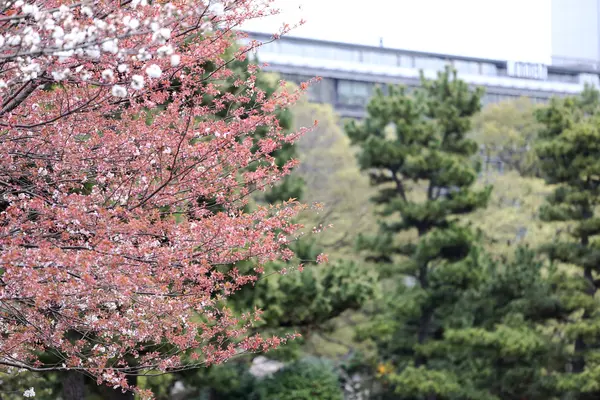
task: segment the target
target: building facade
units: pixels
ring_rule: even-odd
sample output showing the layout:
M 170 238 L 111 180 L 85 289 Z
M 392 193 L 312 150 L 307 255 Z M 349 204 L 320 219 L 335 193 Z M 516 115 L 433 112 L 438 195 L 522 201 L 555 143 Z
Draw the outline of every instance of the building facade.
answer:
M 332 104 L 342 117 L 363 118 L 368 101 L 377 85 L 402 84 L 410 88 L 420 86 L 419 74 L 422 70 L 426 77 L 432 78 L 447 65 L 451 65 L 457 70 L 459 77 L 472 86 L 482 86 L 486 88 L 484 104 L 525 96 L 536 102 L 547 102 L 552 96 L 567 96 L 581 92 L 587 83 L 600 87 L 599 71 L 585 66 L 551 66 L 513 61 L 483 59 L 342 43 L 286 36 L 274 41 L 268 33 L 247 32 L 249 37 L 244 41 L 256 40 L 263 43 L 256 51 L 259 62 L 269 64 L 264 70 L 278 72 L 284 79 L 298 83 L 318 76 L 323 79 L 309 88 L 310 101 Z

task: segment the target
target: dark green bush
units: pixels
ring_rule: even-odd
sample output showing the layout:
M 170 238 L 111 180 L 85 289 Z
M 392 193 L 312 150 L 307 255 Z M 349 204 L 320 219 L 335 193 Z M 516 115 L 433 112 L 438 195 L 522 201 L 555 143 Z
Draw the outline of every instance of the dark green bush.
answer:
M 262 400 L 343 400 L 343 394 L 340 384 L 338 375 L 335 371 L 333 365 L 325 360 L 309 357 L 290 364 L 270 377 L 256 382 L 253 399 Z

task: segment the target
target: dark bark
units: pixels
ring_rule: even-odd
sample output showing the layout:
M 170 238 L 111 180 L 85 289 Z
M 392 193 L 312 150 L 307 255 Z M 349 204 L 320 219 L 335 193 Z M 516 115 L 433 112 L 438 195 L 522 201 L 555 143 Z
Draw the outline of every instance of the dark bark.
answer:
M 576 338 L 574 349 L 575 351 L 575 357 L 572 363 L 572 371 L 575 373 L 580 373 L 584 371 L 585 367 L 585 353 L 589 346 L 581 335 Z M 587 281 L 588 285 L 586 292 L 589 296 L 594 297 L 597 290 L 594 280 L 592 270 L 590 267 L 584 267 L 584 279 Z M 591 210 L 585 208 L 583 215 L 585 220 L 592 218 L 593 214 Z M 585 235 L 581 237 L 581 244 L 586 247 L 589 246 L 589 237 Z M 583 314 L 582 319 L 586 320 L 591 318 L 590 312 L 586 309 Z
M 429 305 L 425 305 L 422 309 L 418 327 L 417 338 L 419 344 L 424 344 L 429 337 L 431 329 L 430 328 L 433 316 L 433 311 Z M 423 264 L 420 268 L 418 277 L 419 283 L 422 289 L 426 290 L 429 286 L 428 281 L 428 272 L 427 264 Z M 415 360 L 415 366 L 417 367 L 426 365 L 427 361 L 426 356 L 419 354 Z
M 103 397 L 108 400 L 133 400 L 134 398 L 134 393 L 131 391 L 125 391 L 124 393 L 119 389 L 115 389 L 117 390 L 109 390 L 106 397 Z
M 572 364 L 572 371 L 575 373 L 581 373 L 585 368 L 585 353 L 589 346 L 585 341 L 582 336 L 576 338 L 574 350 L 575 350 L 575 357 Z M 588 284 L 588 288 L 586 292 L 589 296 L 594 297 L 597 290 L 597 288 L 594 282 L 592 271 L 591 267 L 585 267 L 584 272 L 584 277 Z M 587 320 L 591 318 L 591 313 L 586 309 L 582 317 L 583 320 Z M 587 236 L 584 244 L 587 245 Z
M 396 188 L 397 192 L 405 203 L 407 200 L 406 194 L 402 180 L 396 174 L 396 172 L 397 171 L 393 170 L 391 171 L 393 179 L 396 184 Z
M 8 96 L 2 103 L 0 111 L 0 116 L 1 116 L 12 111 L 25 101 L 38 87 L 39 82 L 33 81 L 29 81 L 22 85 L 16 92 L 13 96 Z
M 85 390 L 84 375 L 79 372 L 75 371 L 68 371 L 65 375 L 63 379 L 63 391 L 62 396 L 64 400 L 85 400 Z
M 103 399 L 108 400 L 134 400 L 134 393 L 131 391 L 126 391 L 123 393 L 121 389 L 113 389 L 107 386 L 103 386 L 100 390 Z M 137 376 L 131 376 L 127 376 L 127 381 L 130 386 L 137 386 Z

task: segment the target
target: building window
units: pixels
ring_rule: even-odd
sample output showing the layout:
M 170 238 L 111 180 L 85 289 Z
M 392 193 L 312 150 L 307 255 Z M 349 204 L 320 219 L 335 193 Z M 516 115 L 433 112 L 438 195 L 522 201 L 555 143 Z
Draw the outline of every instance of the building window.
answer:
M 431 70 L 440 71 L 444 69 L 447 63 L 446 61 L 438 58 L 428 57 L 415 57 L 415 68 L 427 70 Z
M 481 73 L 484 75 L 494 76 L 498 75 L 498 70 L 496 64 L 482 63 L 481 66 Z
M 287 55 L 304 56 L 305 54 L 305 46 L 302 45 L 297 43 L 281 41 L 279 44 L 280 46 L 280 53 Z
M 521 96 L 504 94 L 490 93 L 486 93 L 482 99 L 482 105 L 492 104 L 509 101 L 513 101 L 519 98 Z M 532 97 L 531 100 L 533 102 L 539 102 L 541 98 L 536 98 Z
M 387 53 L 372 51 L 362 51 L 362 59 L 363 63 L 378 65 L 397 66 L 397 58 L 395 54 Z
M 260 52 L 270 53 L 274 53 L 277 54 L 281 52 L 280 45 L 281 43 L 278 41 L 271 41 L 273 42 L 264 43 L 259 47 L 256 49 Z
M 502 94 L 503 95 L 498 95 L 499 101 L 500 102 L 504 102 L 516 100 L 519 96 L 514 95 L 510 95 Z
M 343 48 L 332 48 L 333 58 L 334 60 L 350 62 L 360 62 L 360 51 L 356 50 L 349 49 Z
M 378 89 L 380 89 L 381 90 L 383 95 L 387 96 L 389 93 L 389 85 L 384 82 L 379 82 L 381 83 L 376 83 L 372 86 L 371 91 L 371 95 Z
M 322 81 L 311 83 L 306 91 L 307 98 L 309 102 L 319 103 L 323 102 L 322 95 Z M 308 76 L 293 74 L 288 74 L 284 73 L 280 74 L 281 78 L 287 82 L 292 82 L 299 86 L 302 82 L 306 82 L 312 79 L 312 77 Z
M 483 96 L 482 101 L 482 103 L 484 106 L 489 104 L 493 104 L 499 102 L 499 95 L 492 93 L 487 93 Z
M 365 106 L 371 96 L 373 85 L 369 83 L 356 81 L 339 80 L 337 84 L 337 99 L 339 104 L 350 106 Z
M 406 55 L 399 55 L 399 64 L 401 67 L 410 68 L 414 68 L 414 59 L 412 56 Z
M 550 81 L 562 82 L 573 83 L 577 83 L 578 80 L 576 75 L 565 74 L 555 73 L 548 73 L 548 75 L 547 79 Z
M 456 60 L 453 62 L 454 66 L 459 73 L 470 74 L 480 74 L 480 72 L 479 63 L 470 61 L 464 61 Z
M 591 86 L 596 87 L 600 86 L 600 79 L 598 75 L 596 74 L 583 73 L 579 74 L 579 82 L 580 84 L 584 84 L 593 85 Z
M 335 55 L 333 50 L 330 46 L 312 45 L 306 45 L 304 51 L 304 53 L 307 57 L 323 59 L 334 59 Z
M 321 93 L 321 87 L 319 86 L 322 82 L 315 82 L 310 85 L 309 86 L 307 90 L 307 97 L 309 102 L 316 103 L 320 103 L 322 102 Z

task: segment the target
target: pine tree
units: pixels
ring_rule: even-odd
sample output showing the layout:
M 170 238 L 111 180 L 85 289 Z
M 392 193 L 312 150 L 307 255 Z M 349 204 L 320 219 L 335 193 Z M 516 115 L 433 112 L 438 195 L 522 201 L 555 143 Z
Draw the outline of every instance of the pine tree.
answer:
M 573 353 L 567 373 L 561 375 L 560 386 L 576 399 L 595 399 L 600 397 L 600 310 L 594 298 L 600 284 L 598 273 L 600 265 L 600 217 L 597 212 L 600 201 L 600 133 L 599 92 L 589 87 L 578 97 L 555 99 L 546 107 L 538 111 L 537 117 L 542 126 L 539 136 L 540 140 L 536 149 L 544 177 L 547 183 L 557 186 L 540 211 L 540 218 L 546 222 L 557 221 L 564 223 L 567 227 L 553 242 L 541 248 L 552 260 L 570 265 L 576 272 L 562 283 L 567 293 L 566 300 L 569 306 L 578 311 L 564 330 L 571 342 Z
M 379 89 L 367 106 L 368 115 L 363 123 L 350 122 L 345 129 L 353 143 L 360 146 L 359 163 L 362 170 L 369 172 L 373 184 L 379 188 L 379 193 L 374 200 L 381 210 L 381 233 L 374 239 L 363 238 L 361 245 L 370 251 L 373 259 L 390 264 L 398 292 L 379 313 L 381 322 L 371 329 L 382 355 L 392 365 L 391 370 L 383 363 L 381 369 L 395 393 L 393 398 L 410 399 L 440 399 L 451 398 L 462 390 L 457 376 L 442 363 L 428 358 L 423 350 L 428 343 L 443 338 L 445 316 L 476 277 L 472 270 L 477 264 L 477 251 L 471 231 L 460 223 L 459 217 L 486 206 L 491 191 L 489 187 L 479 191 L 473 188 L 480 165 L 472 159 L 477 151 L 477 143 L 467 138 L 472 116 L 480 110 L 482 89 L 471 90 L 466 83 L 458 79 L 455 71 L 447 67 L 435 80 L 427 80 L 422 76 L 422 87 L 409 97 L 404 87 L 389 87 L 386 95 Z M 414 278 L 416 285 L 412 288 L 403 288 L 400 282 L 402 274 Z M 409 235 L 417 236 L 407 244 Z
M 544 263 L 535 258 L 535 252 L 524 248 L 519 248 L 510 262 L 502 262 L 486 257 L 481 258 L 480 280 L 457 304 L 454 314 L 460 316 L 445 333 L 445 341 L 429 348 L 431 353 L 452 363 L 463 385 L 464 396 L 458 398 L 472 398 L 512 400 L 547 400 L 557 398 L 556 380 L 551 372 L 564 365 L 565 355 L 561 343 L 551 340 L 557 326 L 556 321 L 562 321 L 568 314 L 569 310 L 564 308 L 555 284 L 560 275 L 546 269 Z
M 324 400 L 343 400 L 343 390 L 340 388 L 339 377 L 331 363 L 325 360 L 311 357 L 307 357 L 291 364 L 278 371 L 272 376 L 257 382 L 253 393 L 248 397 L 253 400 L 311 400 L 315 399 Z

